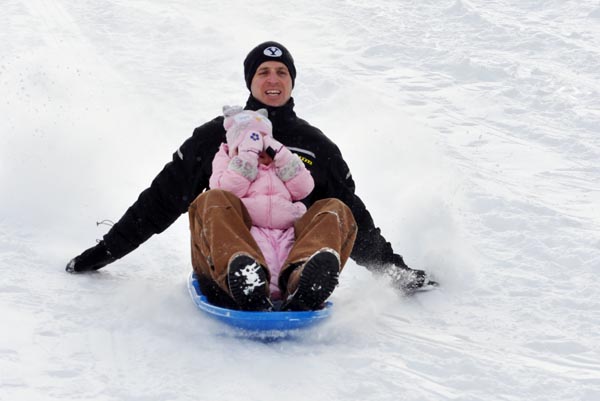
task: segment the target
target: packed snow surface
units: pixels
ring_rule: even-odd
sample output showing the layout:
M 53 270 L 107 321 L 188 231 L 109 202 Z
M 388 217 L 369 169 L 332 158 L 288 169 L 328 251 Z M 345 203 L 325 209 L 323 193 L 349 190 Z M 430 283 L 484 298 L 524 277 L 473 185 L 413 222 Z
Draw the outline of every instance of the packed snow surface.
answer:
M 600 3 L 596 0 L 495 0 L 245 1 L 3 0 L 0 26 L 0 400 L 353 400 L 561 400 L 594 401 L 600 398 Z M 249 49 L 265 40 L 279 40 L 292 51 L 298 72 L 294 94 L 298 114 L 323 130 L 339 146 L 351 168 L 359 192 L 385 236 L 409 265 L 430 270 L 443 285 L 439 290 L 405 298 L 352 261 L 340 275 L 332 319 L 292 340 L 268 343 L 240 338 L 198 311 L 186 292 L 185 282 L 191 266 L 186 216 L 131 254 L 95 274 L 73 275 L 63 272 L 68 261 L 102 237 L 109 227 L 95 222 L 118 219 L 197 126 L 220 114 L 223 104 L 244 104 L 247 94 L 241 64 Z

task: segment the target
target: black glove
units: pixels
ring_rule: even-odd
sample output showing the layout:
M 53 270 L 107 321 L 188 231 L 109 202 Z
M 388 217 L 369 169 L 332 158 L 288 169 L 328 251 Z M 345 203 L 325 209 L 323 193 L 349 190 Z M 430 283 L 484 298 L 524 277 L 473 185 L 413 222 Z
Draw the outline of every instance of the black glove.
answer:
M 436 287 L 440 284 L 429 278 L 428 273 L 422 270 L 413 269 L 403 264 L 401 265 L 392 265 L 386 268 L 385 272 L 391 277 L 392 285 L 404 292 L 411 293 L 426 289 L 430 287 Z
M 107 248 L 104 241 L 100 241 L 97 245 L 84 251 L 82 254 L 72 259 L 67 265 L 65 270 L 70 273 L 77 273 L 97 270 L 115 261 L 116 260 Z

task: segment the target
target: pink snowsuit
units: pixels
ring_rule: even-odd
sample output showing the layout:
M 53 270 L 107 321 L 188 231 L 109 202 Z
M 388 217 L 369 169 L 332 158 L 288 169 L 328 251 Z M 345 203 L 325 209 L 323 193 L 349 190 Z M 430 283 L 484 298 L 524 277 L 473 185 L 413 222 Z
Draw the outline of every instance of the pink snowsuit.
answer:
M 224 108 L 226 116 L 224 125 L 227 130 L 227 144 L 222 144 L 212 163 L 213 171 L 209 182 L 210 188 L 227 190 L 240 198 L 249 212 L 253 225 L 250 231 L 262 252 L 271 275 L 270 286 L 271 298 L 277 301 L 282 295 L 278 285 L 279 274 L 294 243 L 294 222 L 306 212 L 306 206 L 298 201 L 308 196 L 314 187 L 314 180 L 298 156 L 272 138 L 272 128 L 264 110 L 257 112 L 246 110 Z M 237 153 L 237 148 L 246 136 L 256 134 L 264 134 L 264 147 L 277 148 L 274 160 L 268 164 L 258 163 L 259 155 L 252 152 Z

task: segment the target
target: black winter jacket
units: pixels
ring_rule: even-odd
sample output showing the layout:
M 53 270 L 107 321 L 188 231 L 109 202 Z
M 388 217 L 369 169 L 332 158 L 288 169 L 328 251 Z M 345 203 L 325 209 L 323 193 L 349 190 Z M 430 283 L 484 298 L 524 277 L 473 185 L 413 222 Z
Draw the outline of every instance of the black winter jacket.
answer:
M 190 204 L 197 196 L 207 189 L 212 170 L 212 161 L 221 143 L 226 142 L 222 116 L 218 117 L 194 130 L 193 135 L 174 153 L 173 158 L 154 179 L 150 187 L 143 191 L 138 199 L 103 238 L 112 255 L 118 259 L 132 251 L 156 233 L 160 233 L 170 226 L 179 216 L 187 211 Z M 296 116 L 292 98 L 286 105 L 276 108 L 266 106 L 250 96 L 245 108 L 253 110 L 267 108 L 273 127 L 273 136 L 301 158 L 313 176 L 315 183 L 314 191 L 303 201 L 308 207 L 318 200 L 326 198 L 337 198 L 344 202 L 352 211 L 358 226 L 357 238 L 350 258 L 372 270 L 380 270 L 387 265 L 406 266 L 401 256 L 393 253 L 391 245 L 384 239 L 362 201 L 355 193 L 355 185 L 348 167 L 337 146 L 319 130 Z

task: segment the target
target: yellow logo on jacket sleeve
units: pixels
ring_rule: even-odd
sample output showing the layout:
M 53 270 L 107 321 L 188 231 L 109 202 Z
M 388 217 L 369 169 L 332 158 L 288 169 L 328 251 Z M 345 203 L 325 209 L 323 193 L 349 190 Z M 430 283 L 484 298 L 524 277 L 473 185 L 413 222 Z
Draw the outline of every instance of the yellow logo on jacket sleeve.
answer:
M 313 164 L 313 161 L 303 156 L 299 155 L 297 156 L 306 164 L 310 166 L 314 165 Z

